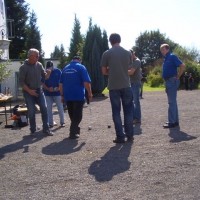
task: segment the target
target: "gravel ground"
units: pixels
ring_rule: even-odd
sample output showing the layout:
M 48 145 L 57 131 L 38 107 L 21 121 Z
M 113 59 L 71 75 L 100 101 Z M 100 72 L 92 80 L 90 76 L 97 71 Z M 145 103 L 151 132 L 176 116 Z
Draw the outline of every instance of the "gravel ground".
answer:
M 52 128 L 55 134 L 53 137 L 45 137 L 40 129 L 35 136 L 30 136 L 29 126 L 13 130 L 8 128 L 4 128 L 5 122 L 4 116 L 0 114 L 0 121 L 4 121 L 0 126 L 0 200 L 37 199 L 90 200 L 180 200 L 200 200 L 200 136 L 199 120 L 200 102 L 200 90 L 188 91 L 178 91 L 178 92 L 178 98 L 180 122 L 180 127 L 176 127 L 171 129 L 163 129 L 162 125 L 167 121 L 167 110 L 168 106 L 165 92 L 145 92 L 144 97 L 141 101 L 142 111 L 142 124 L 135 125 L 135 139 L 133 143 L 127 142 L 124 144 L 115 144 L 111 141 L 115 136 L 115 132 L 112 119 L 109 97 L 99 98 L 93 99 L 90 106 L 84 109 L 84 115 L 81 124 L 81 134 L 79 140 L 70 140 L 67 138 L 69 133 L 69 118 L 66 111 L 65 115 L 67 123 L 65 129 L 58 126 Z M 37 123 L 41 128 L 41 117 L 39 112 L 37 115 Z M 59 119 L 55 107 L 55 119 L 59 125 Z M 92 126 L 92 130 L 88 130 L 88 126 Z M 111 128 L 108 128 L 108 124 L 111 124 Z

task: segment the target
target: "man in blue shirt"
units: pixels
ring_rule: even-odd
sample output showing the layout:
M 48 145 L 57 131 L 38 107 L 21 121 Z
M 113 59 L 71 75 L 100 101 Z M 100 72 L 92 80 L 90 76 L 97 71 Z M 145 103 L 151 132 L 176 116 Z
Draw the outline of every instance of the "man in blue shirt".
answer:
M 79 125 L 82 119 L 83 107 L 83 106 L 85 102 L 85 89 L 87 90 L 89 99 L 91 100 L 92 98 L 91 84 L 91 80 L 87 71 L 87 70 L 84 65 L 81 64 L 81 58 L 78 56 L 74 56 L 73 61 L 63 69 L 60 80 L 60 84 L 59 85 L 63 103 L 66 102 L 68 109 L 68 113 L 71 121 L 69 138 L 74 139 L 79 138 L 80 134 L 80 129 Z
M 165 128 L 170 128 L 174 127 L 179 124 L 178 108 L 177 103 L 177 91 L 180 84 L 180 78 L 184 70 L 185 66 L 179 58 L 175 55 L 170 52 L 170 48 L 168 44 L 163 44 L 160 46 L 160 50 L 164 58 L 163 68 L 162 73 L 162 77 L 164 78 L 165 82 L 166 92 L 167 94 L 169 107 L 168 108 L 168 122 L 165 122 L 167 123 L 162 126 Z M 180 68 L 179 72 L 177 72 L 177 69 L 179 66 Z
M 48 115 L 49 125 L 51 128 L 56 125 L 58 124 L 54 121 L 52 109 L 54 101 L 55 102 L 58 110 L 60 121 L 61 128 L 65 126 L 64 114 L 63 105 L 61 102 L 61 97 L 59 89 L 59 83 L 61 74 L 61 70 L 53 66 L 53 62 L 52 61 L 48 61 L 46 65 L 46 69 L 50 70 L 51 72 L 49 79 L 45 80 L 46 79 L 41 79 L 43 87 L 45 96 L 46 98 Z

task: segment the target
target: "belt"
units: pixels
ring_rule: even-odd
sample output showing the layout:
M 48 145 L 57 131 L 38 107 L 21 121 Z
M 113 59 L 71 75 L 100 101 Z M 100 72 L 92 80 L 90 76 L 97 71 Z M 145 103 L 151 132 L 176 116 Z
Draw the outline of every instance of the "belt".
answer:
M 171 78 L 174 77 L 176 77 L 176 75 L 171 75 L 173 76 L 169 76 L 163 79 L 166 81 Z

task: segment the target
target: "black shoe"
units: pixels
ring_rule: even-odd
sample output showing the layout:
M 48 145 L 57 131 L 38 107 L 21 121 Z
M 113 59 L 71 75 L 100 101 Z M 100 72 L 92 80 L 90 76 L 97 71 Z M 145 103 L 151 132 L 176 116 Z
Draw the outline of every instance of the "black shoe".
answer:
M 170 123 L 166 123 L 166 124 L 162 126 L 165 128 L 171 128 L 175 127 L 175 124 Z
M 48 130 L 43 131 L 44 134 L 48 136 L 53 136 L 54 135 L 52 131 Z
M 76 135 L 69 135 L 69 139 L 78 139 L 79 138 L 79 134 L 74 134 Z
M 133 141 L 134 139 L 134 137 L 132 136 L 127 136 L 127 141 Z
M 115 143 L 125 143 L 125 139 L 120 139 L 117 137 L 112 141 Z
M 177 122 L 173 124 L 176 126 L 179 126 L 179 123 Z M 169 124 L 169 122 L 166 122 L 166 124 Z

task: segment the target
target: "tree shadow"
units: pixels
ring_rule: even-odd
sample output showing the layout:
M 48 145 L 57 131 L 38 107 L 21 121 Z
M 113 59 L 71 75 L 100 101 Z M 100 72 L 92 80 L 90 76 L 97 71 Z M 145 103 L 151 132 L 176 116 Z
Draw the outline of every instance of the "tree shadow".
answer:
M 110 148 L 110 150 L 99 160 L 97 160 L 93 162 L 88 170 L 89 174 L 93 175 L 98 182 L 104 182 L 112 180 L 113 176 L 122 173 L 126 171 L 130 168 L 131 163 L 128 160 L 133 142 L 127 142 L 123 144 L 118 144 L 115 146 Z
M 180 130 L 180 127 L 174 127 L 176 128 L 171 128 L 169 129 L 170 133 L 169 131 L 169 135 L 172 139 L 171 138 L 170 142 L 175 143 L 179 142 L 192 140 L 197 138 L 198 137 L 192 136 Z
M 23 153 L 27 153 L 29 150 L 29 145 L 37 142 L 43 139 L 44 137 L 41 133 L 38 137 L 38 135 L 36 136 L 26 135 L 28 136 L 23 136 L 22 140 L 18 142 L 11 144 L 5 146 L 0 148 L 0 160 L 4 157 L 6 153 L 10 153 L 22 149 L 24 150 Z
M 66 138 L 66 139 L 61 140 L 63 141 L 57 142 L 51 143 L 51 144 L 47 146 L 42 149 L 42 153 L 48 155 L 64 155 L 74 153 L 80 150 L 81 150 L 81 148 L 87 143 L 83 142 L 78 146 L 77 147 L 78 143 L 78 140 L 74 140 Z

